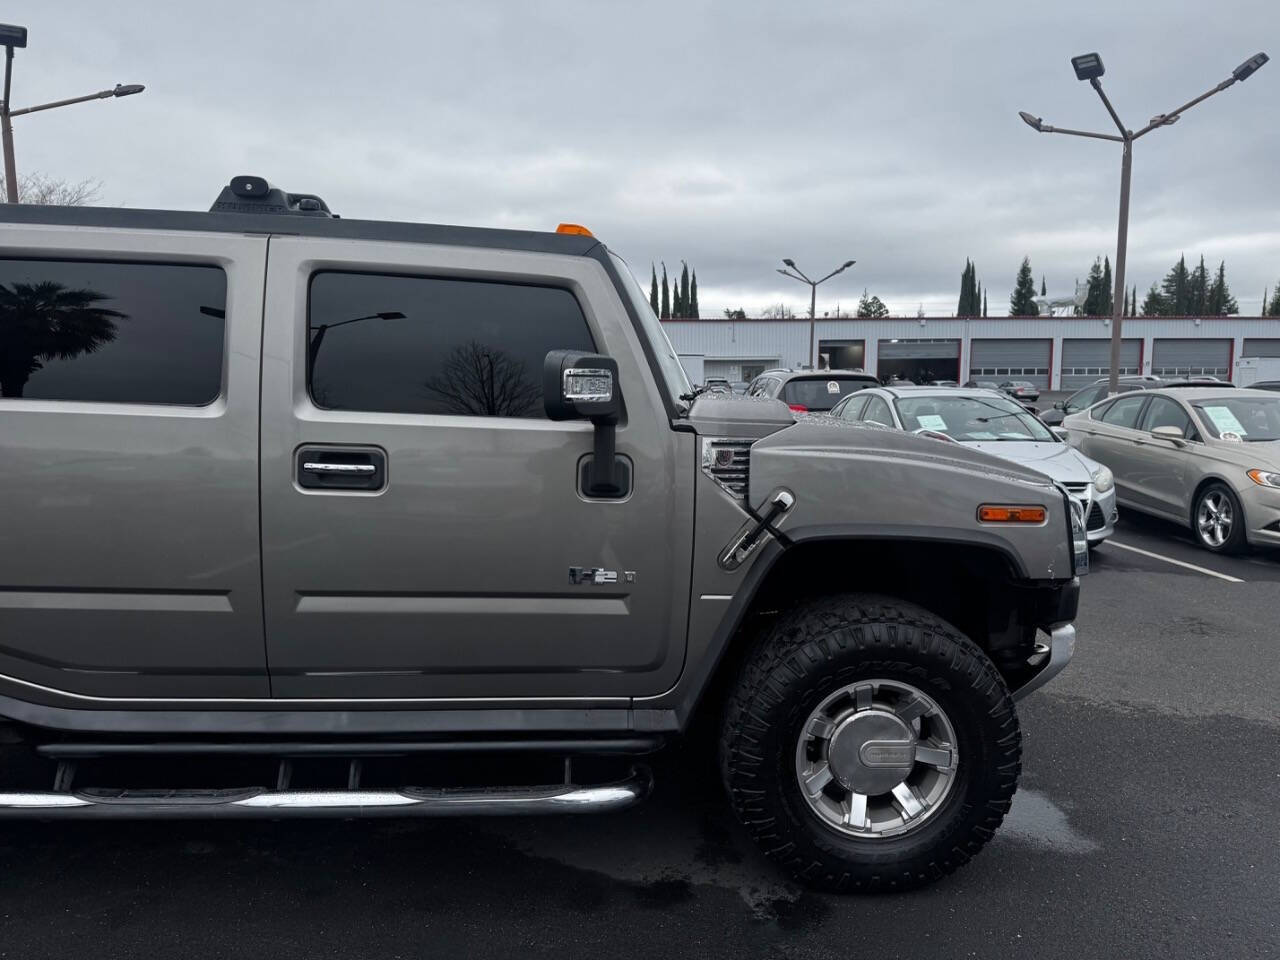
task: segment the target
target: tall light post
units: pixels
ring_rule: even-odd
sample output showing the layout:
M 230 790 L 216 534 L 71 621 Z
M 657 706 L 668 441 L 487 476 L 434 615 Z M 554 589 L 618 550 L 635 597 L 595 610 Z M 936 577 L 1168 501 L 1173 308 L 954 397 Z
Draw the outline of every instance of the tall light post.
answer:
M 1077 79 L 1090 82 L 1120 133 L 1116 135 L 1055 127 L 1044 123 L 1042 119 L 1024 111 L 1018 112 L 1021 119 L 1038 132 L 1055 133 L 1121 142 L 1123 146 L 1118 234 L 1110 354 L 1109 395 L 1117 394 L 1122 340 L 1123 306 L 1124 302 L 1132 152 L 1132 142 L 1158 127 L 1171 125 L 1188 109 L 1239 81 L 1246 80 L 1270 59 L 1265 53 L 1258 53 L 1235 68 L 1230 76 L 1209 90 L 1169 112 L 1155 115 L 1146 126 L 1135 132 L 1125 127 L 1103 90 L 1100 79 L 1106 71 L 1097 52 L 1071 58 Z
M 11 118 L 23 115 L 92 100 L 122 97 L 140 93 L 146 88 L 140 84 L 117 85 L 113 88 L 77 97 L 37 105 L 16 110 L 11 109 L 11 79 L 14 48 L 25 48 L 27 44 L 27 28 L 19 26 L 0 24 L 0 45 L 5 46 L 5 65 L 3 99 L 0 103 L 0 136 L 3 142 L 3 156 L 7 201 L 11 203 L 19 203 Z
M 816 369 L 815 342 L 816 312 L 816 289 L 822 283 L 847 269 L 855 264 L 856 260 L 849 260 L 827 275 L 816 281 L 810 279 L 798 268 L 793 259 L 785 258 L 782 261 L 789 270 L 778 268 L 777 272 L 783 275 L 797 280 L 810 286 L 811 291 L 809 352 L 810 369 Z

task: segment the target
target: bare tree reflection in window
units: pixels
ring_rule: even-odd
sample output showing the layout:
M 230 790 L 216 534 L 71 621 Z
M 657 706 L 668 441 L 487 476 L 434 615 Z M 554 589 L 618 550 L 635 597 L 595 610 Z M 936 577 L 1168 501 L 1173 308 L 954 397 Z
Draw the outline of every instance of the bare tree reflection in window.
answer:
M 466 415 L 521 417 L 534 413 L 542 400 L 541 384 L 528 376 L 522 363 L 500 349 L 474 341 L 454 349 L 444 360 L 439 374 L 427 380 L 424 386 L 428 395 L 438 399 L 444 406 L 444 412 Z
M 0 397 L 21 398 L 29 378 L 51 360 L 69 360 L 92 352 L 115 339 L 117 331 L 115 319 L 127 319 L 127 315 L 99 305 L 109 297 L 90 289 L 70 289 L 51 280 L 32 284 L 14 283 L 9 286 L 0 284 Z

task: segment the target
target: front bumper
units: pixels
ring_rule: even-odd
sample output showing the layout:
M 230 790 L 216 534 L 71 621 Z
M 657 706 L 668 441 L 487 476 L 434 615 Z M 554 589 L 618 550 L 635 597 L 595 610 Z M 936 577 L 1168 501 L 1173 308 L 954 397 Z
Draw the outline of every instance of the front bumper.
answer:
M 1275 547 L 1280 546 L 1280 490 L 1262 487 L 1249 483 L 1245 489 L 1239 491 L 1243 509 L 1247 524 L 1247 540 L 1251 545 Z
M 1087 540 L 1091 546 L 1100 544 L 1113 534 L 1118 517 L 1118 511 L 1114 486 L 1104 494 L 1095 494 L 1091 504 L 1087 506 L 1086 521 Z
M 1067 623 L 1053 628 L 1049 634 L 1049 640 L 1043 653 L 1043 662 L 1038 672 L 1012 693 L 1013 700 L 1018 701 L 1042 687 L 1055 677 L 1068 665 L 1074 654 L 1076 632 L 1073 624 Z

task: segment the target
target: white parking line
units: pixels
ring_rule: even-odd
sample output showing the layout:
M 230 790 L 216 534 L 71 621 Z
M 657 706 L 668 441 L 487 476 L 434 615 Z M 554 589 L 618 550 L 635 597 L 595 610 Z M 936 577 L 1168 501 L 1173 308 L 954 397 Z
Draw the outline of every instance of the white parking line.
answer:
M 1203 567 L 1168 557 L 1136 547 L 1118 542 L 1113 539 L 1107 539 L 1106 546 L 1114 546 L 1140 554 L 1144 556 L 1198 572 L 1208 576 L 1235 583 L 1244 583 L 1244 580 Z

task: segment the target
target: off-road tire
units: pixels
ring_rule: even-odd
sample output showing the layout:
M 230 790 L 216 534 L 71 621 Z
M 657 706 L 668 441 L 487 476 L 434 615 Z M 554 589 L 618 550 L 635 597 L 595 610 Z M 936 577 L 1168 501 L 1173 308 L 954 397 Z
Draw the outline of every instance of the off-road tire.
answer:
M 721 773 L 734 812 L 763 852 L 806 886 L 832 892 L 870 892 L 908 889 L 937 880 L 968 862 L 993 835 L 1009 809 L 1021 769 L 1021 735 L 1008 686 L 983 651 L 951 625 L 919 606 L 888 597 L 850 594 L 810 602 L 781 618 L 749 653 L 726 705 L 720 748 Z M 871 678 L 904 681 L 933 698 L 955 727 L 959 759 L 955 784 L 934 815 L 910 832 L 894 837 L 855 838 L 826 825 L 803 799 L 794 766 L 798 739 L 811 710 L 829 694 L 848 684 Z

